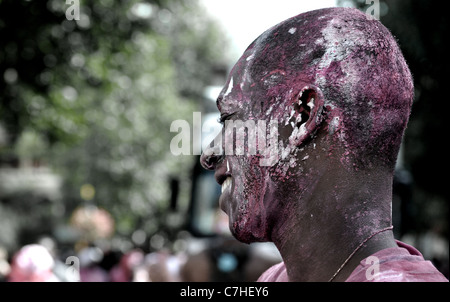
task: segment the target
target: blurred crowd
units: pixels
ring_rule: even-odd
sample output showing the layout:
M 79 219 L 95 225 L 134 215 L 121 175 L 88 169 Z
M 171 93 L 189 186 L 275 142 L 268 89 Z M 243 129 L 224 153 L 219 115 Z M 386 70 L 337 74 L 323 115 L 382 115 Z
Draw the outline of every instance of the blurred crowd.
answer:
M 47 237 L 35 243 L 25 245 L 11 255 L 0 247 L 0 281 L 9 282 L 73 282 L 77 281 L 86 282 L 175 282 L 179 281 L 190 282 L 229 281 L 255 281 L 264 270 L 281 260 L 277 250 L 269 244 L 260 244 L 244 245 L 232 239 L 223 238 L 191 239 L 186 249 L 175 253 L 164 249 L 147 253 L 139 248 L 133 248 L 124 252 L 119 250 L 109 249 L 91 244 L 80 249 L 72 255 L 58 253 L 55 241 Z
M 76 246 L 72 249 L 65 249 L 58 247 L 56 241 L 49 237 L 43 237 L 35 243 L 24 245 L 12 254 L 8 254 L 7 250 L 0 246 L 0 282 L 73 282 L 77 281 L 86 282 L 175 282 L 246 281 L 250 282 L 255 281 L 266 269 L 282 260 L 280 254 L 272 243 L 255 243 L 248 245 L 238 242 L 233 237 L 221 236 L 200 238 L 188 235 L 183 240 L 183 248 L 173 249 L 163 248 L 147 252 L 140 248 L 130 247 L 126 249 L 114 248 L 110 245 L 90 243 Z M 442 273 L 448 278 L 449 273 L 448 264 L 448 241 L 437 233 L 431 231 L 420 236 L 404 235 L 401 240 L 417 247 L 423 254 L 426 259 L 431 260 Z

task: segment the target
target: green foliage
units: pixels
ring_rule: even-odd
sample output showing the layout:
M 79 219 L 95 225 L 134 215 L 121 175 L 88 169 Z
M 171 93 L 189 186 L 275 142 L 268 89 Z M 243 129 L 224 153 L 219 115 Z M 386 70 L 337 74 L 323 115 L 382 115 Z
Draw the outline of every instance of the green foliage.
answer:
M 39 1 L 4 0 L 0 2 L 0 75 L 1 104 L 0 120 L 10 139 L 0 154 L 0 163 L 6 159 L 1 156 L 11 151 L 16 155 L 38 152 L 41 157 L 44 149 L 50 166 L 65 179 L 62 200 L 68 214 L 80 203 L 79 188 L 86 183 L 92 184 L 96 191 L 95 203 L 108 209 L 115 217 L 118 233 L 128 234 L 138 228 L 153 230 L 165 217 L 160 214 L 167 210 L 169 196 L 168 179 L 175 174 L 181 181 L 181 198 L 187 200 L 190 169 L 193 157 L 178 158 L 171 155 L 169 146 L 173 133 L 169 132 L 171 121 L 178 119 L 191 120 L 193 111 L 200 110 L 203 90 L 209 83 L 214 67 L 223 63 L 228 58 L 222 52 L 224 40 L 213 22 L 207 18 L 196 1 L 126 1 L 92 0 L 80 1 L 80 20 L 66 20 L 65 11 L 70 6 L 59 0 Z M 35 142 L 45 142 L 45 146 L 33 147 L 31 137 L 41 138 Z

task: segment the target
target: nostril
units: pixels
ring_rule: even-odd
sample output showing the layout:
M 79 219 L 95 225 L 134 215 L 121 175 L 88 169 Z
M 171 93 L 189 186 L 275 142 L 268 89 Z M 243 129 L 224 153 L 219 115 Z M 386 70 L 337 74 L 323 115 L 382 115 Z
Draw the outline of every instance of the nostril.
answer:
M 203 167 L 204 168 L 208 170 L 215 170 L 216 166 L 223 156 L 222 154 L 222 150 L 221 146 L 214 146 L 212 142 L 211 145 L 203 151 L 202 156 L 201 154 L 200 162 Z
M 206 155 L 204 152 L 201 156 L 200 161 L 201 164 L 204 169 L 211 170 L 213 169 L 212 164 L 212 162 L 211 155 Z
M 208 155 L 202 154 L 200 161 L 201 161 L 201 165 L 204 166 L 202 167 L 208 170 L 215 170 L 217 164 L 220 160 L 221 156 L 213 153 L 212 155 Z

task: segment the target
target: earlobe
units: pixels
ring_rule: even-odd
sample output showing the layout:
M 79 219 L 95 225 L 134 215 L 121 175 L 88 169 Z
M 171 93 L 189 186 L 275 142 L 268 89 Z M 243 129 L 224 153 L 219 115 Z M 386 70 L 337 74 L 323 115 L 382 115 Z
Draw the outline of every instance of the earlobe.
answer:
M 313 136 L 321 124 L 324 118 L 323 109 L 324 111 L 324 98 L 320 88 L 313 85 L 308 85 L 303 88 L 294 102 L 293 102 L 295 122 L 293 124 L 293 128 L 292 133 L 289 139 L 290 144 L 300 146 Z

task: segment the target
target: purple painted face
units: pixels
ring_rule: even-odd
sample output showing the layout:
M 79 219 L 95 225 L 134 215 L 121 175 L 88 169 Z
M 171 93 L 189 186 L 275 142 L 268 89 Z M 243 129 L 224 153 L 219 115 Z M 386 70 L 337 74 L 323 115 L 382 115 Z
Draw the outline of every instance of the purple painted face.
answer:
M 218 98 L 217 105 L 226 128 L 228 122 L 265 121 L 267 126 L 271 122 L 277 122 L 277 140 L 264 143 L 271 144 L 278 156 L 272 165 L 261 165 L 262 153 L 251 153 L 246 140 L 250 141 L 249 134 L 240 140 L 230 131 L 223 131 L 221 151 L 211 155 L 202 154 L 201 163 L 207 169 L 214 169 L 217 182 L 223 187 L 219 205 L 229 216 L 230 229 L 235 237 L 242 242 L 271 241 L 271 233 L 276 226 L 292 214 L 292 205 L 301 202 L 303 195 L 315 180 L 317 162 L 312 164 L 308 154 L 302 153 L 305 148 L 315 153 L 322 152 L 315 149 L 316 141 L 310 139 L 316 126 L 344 148 L 346 157 L 340 161 L 354 167 L 364 168 L 368 165 L 385 165 L 392 168 L 408 118 L 412 99 L 412 85 L 411 76 L 395 41 L 388 31 L 378 21 L 368 21 L 363 13 L 353 9 L 336 8 L 312 11 L 289 19 L 267 30 L 250 45 L 231 71 L 226 84 Z M 236 155 L 236 145 L 243 146 L 246 155 Z M 260 150 L 261 141 L 257 140 L 256 149 Z M 226 152 L 231 147 L 235 153 Z
M 280 161 L 278 147 L 288 147 L 289 141 L 289 136 L 292 132 L 291 124 L 285 121 L 292 121 L 292 105 L 289 100 L 295 100 L 300 92 L 298 87 L 305 87 L 306 83 L 298 80 L 290 89 L 286 89 L 289 75 L 287 70 L 280 64 L 274 62 L 266 67 L 262 74 L 258 74 L 254 69 L 266 58 L 254 47 L 262 47 L 256 42 L 250 46 L 237 63 L 230 74 L 226 84 L 219 96 L 217 104 L 225 127 L 221 134 L 225 143 L 221 148 L 225 155 L 217 159 L 211 168 L 216 170 L 215 176 L 217 181 L 222 187 L 222 193 L 219 200 L 220 206 L 224 212 L 228 214 L 230 229 L 235 237 L 242 242 L 270 241 L 270 232 L 273 228 L 273 217 L 279 216 L 277 197 L 277 183 L 283 180 L 288 175 L 287 170 L 295 165 L 288 162 Z M 245 122 L 250 121 L 256 125 L 262 120 L 266 123 L 265 140 L 266 150 L 261 150 L 260 135 L 256 141 L 256 149 L 262 152 L 250 153 L 248 142 L 249 138 L 248 129 L 244 140 L 237 140 L 237 134 L 227 130 L 230 123 Z M 261 162 L 268 159 L 269 155 L 276 153 L 275 163 L 265 165 Z M 244 155 L 235 155 L 239 144 L 244 148 Z M 274 133 L 269 125 L 274 121 L 279 124 Z M 207 157 L 203 154 L 202 161 L 204 167 L 208 168 Z M 234 146 L 231 156 L 228 151 L 230 145 Z M 268 149 L 270 154 L 263 152 Z M 273 48 L 272 53 L 278 52 Z M 277 146 L 268 146 L 273 143 Z
M 269 196 L 266 191 L 270 186 L 270 179 L 268 175 L 268 168 L 259 164 L 263 156 L 258 154 L 248 155 L 248 145 L 243 144 L 247 154 L 242 156 L 236 155 L 225 155 L 223 161 L 217 165 L 215 177 L 222 186 L 223 191 L 219 201 L 221 207 L 229 217 L 230 230 L 237 239 L 243 242 L 249 242 L 267 240 L 267 212 L 265 199 Z M 226 118 L 225 125 L 229 125 L 229 121 L 240 121 L 245 122 L 250 120 L 256 123 L 260 120 L 269 121 L 272 117 L 271 113 L 268 108 L 261 107 L 260 102 L 253 103 L 254 100 L 261 100 L 262 104 L 267 104 L 267 97 L 258 82 L 254 82 L 249 76 L 248 68 L 251 55 L 249 50 L 240 60 L 233 70 L 226 86 L 219 97 L 218 106 L 222 116 Z M 236 137 L 232 131 L 224 131 L 224 142 L 232 142 L 236 146 Z
M 282 206 L 284 200 L 288 204 L 290 198 L 305 189 L 307 182 L 297 179 L 294 187 L 290 187 L 290 195 L 284 195 L 290 176 L 303 169 L 302 163 L 297 161 L 294 153 L 295 145 L 291 138 L 304 130 L 295 126 L 301 123 L 302 116 L 295 112 L 299 97 L 303 89 L 312 83 L 311 68 L 304 63 L 323 53 L 321 51 L 310 53 L 308 43 L 312 43 L 317 33 L 308 35 L 308 31 L 318 31 L 313 22 L 308 24 L 308 17 L 291 19 L 265 32 L 249 46 L 232 70 L 226 84 L 218 98 L 217 105 L 226 126 L 228 121 L 252 121 L 256 123 L 264 120 L 267 126 L 265 143 L 271 154 L 276 153 L 276 161 L 270 165 L 261 165 L 261 160 L 268 157 L 263 153 L 242 156 L 225 154 L 221 157 L 208 157 L 203 155 L 201 161 L 204 167 L 216 170 L 215 176 L 223 191 L 219 201 L 222 209 L 228 214 L 230 229 L 235 237 L 242 242 L 269 241 L 275 223 L 284 217 L 289 207 Z M 224 151 L 231 142 L 239 144 L 231 131 L 223 131 Z M 268 125 L 272 122 L 277 122 L 276 133 L 271 133 Z M 258 138 L 256 149 L 260 150 L 261 142 Z

